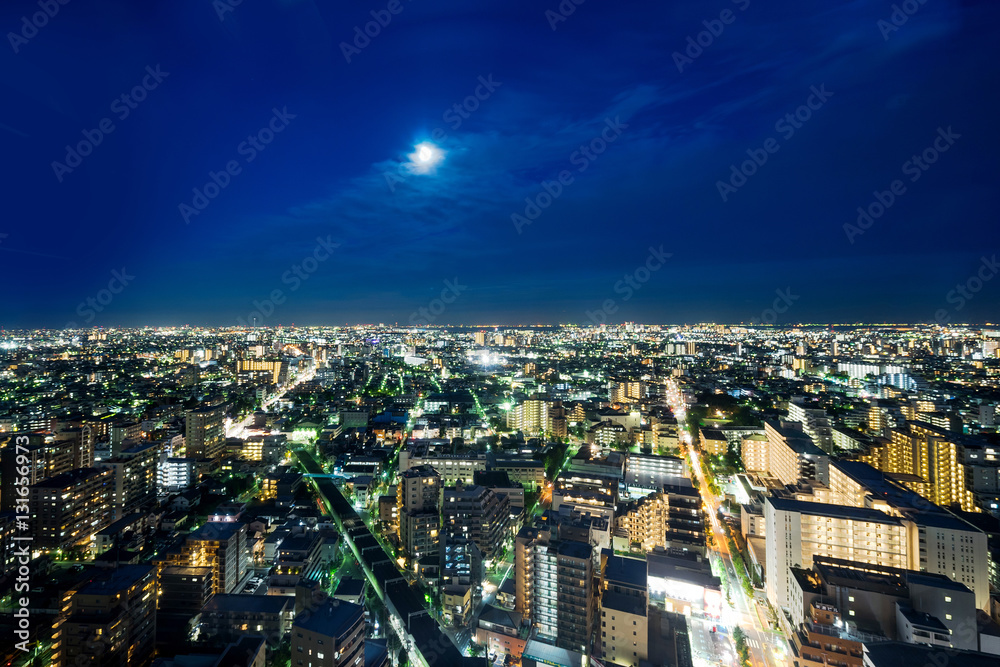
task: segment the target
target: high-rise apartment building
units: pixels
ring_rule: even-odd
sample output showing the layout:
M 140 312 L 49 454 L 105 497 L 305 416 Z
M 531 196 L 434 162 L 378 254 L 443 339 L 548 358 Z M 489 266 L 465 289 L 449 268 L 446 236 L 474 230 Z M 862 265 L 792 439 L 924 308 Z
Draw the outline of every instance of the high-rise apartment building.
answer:
M 223 405 L 214 405 L 187 411 L 186 416 L 185 446 L 187 456 L 196 459 L 213 459 L 220 458 L 225 450 L 225 433 L 224 426 L 225 410 Z
M 458 485 L 444 489 L 441 508 L 442 526 L 450 532 L 465 535 L 472 539 L 476 544 L 485 559 L 490 559 L 499 555 L 504 543 L 510 537 L 510 505 L 507 495 L 479 485 Z
M 767 438 L 767 470 L 770 475 L 780 480 L 782 484 L 794 484 L 802 480 L 816 480 L 824 483 L 828 482 L 829 455 L 817 447 L 809 436 L 805 434 L 800 424 L 783 422 L 765 421 L 765 434 Z
M 810 503 L 802 493 L 799 500 L 772 497 L 765 500 L 766 565 L 768 598 L 776 605 L 787 606 L 789 583 L 788 567 L 810 567 L 813 556 L 818 555 L 944 575 L 974 591 L 978 608 L 987 609 L 989 604 L 989 556 L 986 533 L 891 480 L 867 464 L 853 461 L 837 461 L 830 464 L 830 486 L 818 489 L 814 497 L 823 501 Z
M 279 360 L 245 359 L 238 362 L 237 373 L 256 372 L 260 372 L 269 373 L 272 384 L 281 385 L 287 382 L 289 365 L 287 361 Z
M 297 615 L 292 625 L 291 638 L 291 664 L 295 667 L 358 667 L 365 664 L 365 611 L 363 606 L 337 599 L 329 599 L 314 608 L 304 610 Z
M 441 487 L 441 477 L 434 468 L 426 465 L 410 468 L 401 474 L 397 487 L 397 500 L 399 524 L 399 540 L 403 552 L 409 559 L 418 559 L 437 552 L 440 526 Z
M 769 463 L 768 458 L 768 440 L 767 436 L 754 434 L 746 437 L 742 440 L 740 454 L 745 469 L 750 472 L 766 472 Z
M 90 543 L 90 537 L 112 523 L 114 519 L 113 495 L 114 489 L 114 473 L 111 469 L 84 468 L 70 471 L 35 484 L 29 488 L 29 501 L 35 548 L 48 549 L 66 549 L 76 546 L 87 547 Z
M 701 513 L 701 497 L 695 488 L 676 485 L 666 485 L 663 490 L 638 499 L 620 503 L 615 512 L 615 524 L 616 534 L 626 539 L 629 545 L 637 544 L 644 551 L 667 547 L 675 540 L 692 543 L 699 546 L 704 544 L 704 529 Z
M 628 381 L 611 382 L 609 389 L 609 400 L 614 403 L 622 403 L 631 404 L 638 403 L 646 398 L 647 389 L 645 382 L 636 380 Z
M 100 463 L 99 468 L 111 468 L 114 472 L 113 503 L 115 520 L 120 519 L 155 501 L 157 490 L 158 466 L 161 448 L 160 443 L 142 442 L 122 450 L 116 457 Z
M 811 438 L 816 445 L 824 451 L 830 453 L 833 449 L 833 443 L 832 428 L 826 411 L 819 408 L 809 408 L 804 397 L 793 397 L 788 406 L 788 421 L 802 424 L 804 433 Z
M 609 556 L 603 559 L 600 598 L 600 641 L 601 654 L 606 661 L 618 665 L 638 666 L 649 659 L 648 577 L 646 560 Z
M 124 565 L 100 573 L 69 590 L 63 596 L 60 610 L 53 627 L 52 661 L 53 667 L 72 667 L 82 664 L 112 667 L 143 667 L 152 663 L 155 648 L 156 582 L 153 567 L 146 565 Z
M 986 533 L 942 508 L 931 503 L 903 485 L 894 483 L 879 471 L 864 463 L 852 461 L 838 461 L 830 465 L 830 487 L 838 501 L 858 507 L 872 507 L 900 519 L 907 530 L 908 555 L 907 569 L 942 574 L 966 586 L 975 593 L 977 608 L 989 609 L 989 556 Z
M 443 622 L 459 627 L 464 625 L 471 619 L 473 595 L 484 579 L 485 573 L 483 557 L 476 543 L 467 533 L 445 524 L 442 530 L 439 542 L 440 552 L 440 586 L 442 605 Z
M 10 434 L 0 434 L 0 511 L 13 511 L 18 497 L 14 487 L 29 486 L 73 470 L 73 442 L 69 441 L 50 443 L 44 443 L 41 436 L 37 434 L 14 433 Z M 23 437 L 28 437 L 28 443 L 24 444 Z M 22 484 L 22 478 L 26 483 Z
M 817 556 L 811 569 L 793 568 L 791 623 L 793 629 L 792 646 L 805 665 L 835 664 L 850 655 L 852 664 L 861 665 L 862 644 L 893 640 L 971 650 L 979 649 L 975 596 L 967 587 L 943 575 Z
M 959 505 L 963 511 L 980 511 L 975 492 L 976 473 L 982 470 L 999 472 L 998 462 L 979 461 L 976 453 L 984 444 L 974 443 L 960 434 L 920 421 L 911 421 L 904 426 L 887 430 L 890 438 L 873 443 L 861 459 L 883 472 L 917 477 L 903 482 L 906 486 L 940 506 Z M 980 486 L 985 493 L 995 489 L 996 484 Z
M 549 427 L 549 412 L 550 402 L 539 398 L 531 398 L 511 408 L 506 419 L 508 428 L 518 430 L 530 435 L 537 435 Z
M 165 554 L 156 561 L 160 568 L 161 574 L 165 568 L 174 566 L 191 567 L 211 567 L 213 574 L 213 593 L 222 594 L 231 593 L 243 578 L 248 566 L 247 539 L 247 528 L 245 524 L 233 522 L 209 522 L 189 534 L 180 551 Z
M 777 607 L 789 607 L 791 599 L 791 567 L 811 568 L 813 556 L 818 555 L 867 563 L 880 563 L 903 569 L 908 563 L 907 532 L 901 521 L 878 510 L 768 497 L 764 505 L 766 540 L 766 590 L 769 601 Z
M 532 624 L 536 631 L 536 638 L 561 648 L 584 653 L 589 651 L 594 624 L 594 600 L 592 548 L 588 543 L 555 539 L 550 529 L 526 527 L 518 534 L 515 543 L 515 556 L 517 611 Z

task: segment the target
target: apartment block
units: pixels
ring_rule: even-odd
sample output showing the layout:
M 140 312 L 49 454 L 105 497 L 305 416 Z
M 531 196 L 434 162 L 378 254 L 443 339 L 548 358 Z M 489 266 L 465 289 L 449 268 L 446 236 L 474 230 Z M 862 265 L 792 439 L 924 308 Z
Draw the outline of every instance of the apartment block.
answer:
M 365 664 L 365 625 L 364 606 L 332 598 L 313 609 L 307 609 L 297 615 L 293 623 L 291 635 L 291 665 L 298 667 L 358 667 Z
M 749 472 L 767 472 L 769 462 L 768 455 L 768 440 L 767 436 L 761 435 L 751 435 L 743 439 L 741 446 L 741 458 L 745 468 Z
M 510 504 L 506 495 L 480 485 L 460 485 L 444 488 L 441 509 L 442 526 L 451 532 L 465 535 L 472 539 L 487 560 L 499 555 L 505 542 L 510 537 Z
M 881 472 L 864 463 L 852 461 L 838 461 L 830 465 L 830 486 L 838 502 L 856 507 L 873 508 L 900 519 L 907 530 L 908 560 L 904 567 L 919 571 L 942 574 L 966 586 L 975 593 L 977 607 L 986 611 L 989 607 L 990 558 L 986 533 L 948 511 L 929 502 L 912 490 L 894 482 Z
M 637 667 L 649 659 L 649 627 L 647 572 L 646 561 L 642 560 L 611 555 L 603 558 L 600 598 L 600 642 L 601 654 L 605 660 L 617 665 Z
M 803 430 L 801 424 L 770 421 L 765 421 L 765 434 L 767 438 L 767 470 L 771 476 L 776 478 L 783 484 L 794 484 L 802 480 L 814 480 L 827 483 L 829 478 L 829 455 L 818 448 Z
M 766 538 L 765 585 L 768 600 L 777 607 L 789 608 L 791 600 L 791 567 L 811 568 L 813 556 L 819 555 L 867 563 L 880 563 L 900 568 L 906 567 L 909 558 L 907 531 L 900 520 L 877 510 L 785 499 L 771 496 L 765 499 L 764 508 Z
M 805 653 L 807 643 L 815 649 L 815 637 L 806 642 L 803 631 L 809 630 L 824 636 L 869 643 L 893 640 L 969 650 L 979 649 L 975 595 L 965 586 L 943 575 L 817 556 L 811 569 L 793 569 L 791 618 Z M 828 615 L 818 619 L 813 609 L 818 607 Z
M 165 554 L 157 562 L 161 568 L 173 566 L 200 567 L 211 567 L 213 574 L 213 594 L 230 594 L 246 574 L 248 563 L 247 536 L 247 526 L 236 522 L 209 522 L 189 534 L 179 552 Z
M 53 667 L 71 667 L 82 664 L 97 664 L 109 667 L 144 667 L 151 664 L 154 655 L 156 619 L 156 581 L 153 568 L 147 565 L 123 565 L 111 570 L 102 572 L 69 590 L 63 595 L 60 610 L 53 625 L 52 661 Z
M 115 520 L 120 519 L 142 508 L 155 502 L 157 493 L 158 469 L 161 447 L 159 443 L 149 442 L 141 442 L 123 449 L 116 457 L 100 463 L 99 467 L 112 469 L 114 473 L 113 507 Z
M 537 639 L 564 649 L 586 653 L 589 649 L 594 620 L 594 599 L 592 550 L 589 544 L 554 538 L 550 529 L 526 527 L 518 534 L 515 544 L 516 595 L 516 611 L 529 620 L 536 632 Z
M 214 459 L 219 458 L 225 453 L 225 433 L 224 426 L 225 410 L 223 405 L 214 405 L 191 410 L 186 413 L 185 432 L 185 438 L 186 456 L 198 459 Z
M 701 497 L 695 488 L 676 485 L 665 485 L 663 490 L 636 500 L 620 503 L 616 509 L 615 536 L 626 540 L 629 545 L 638 545 L 641 550 L 648 551 L 658 548 L 667 548 L 676 540 L 687 540 L 697 545 L 704 544 L 704 533 L 701 508 Z
M 29 488 L 29 508 L 33 525 L 34 547 L 44 549 L 67 549 L 74 546 L 89 547 L 92 536 L 112 523 L 114 519 L 113 497 L 114 473 L 111 469 L 85 468 L 70 471 L 35 484 Z
M 817 408 L 810 408 L 804 397 L 793 397 L 788 405 L 788 421 L 802 424 L 803 431 L 819 448 L 828 453 L 833 452 L 833 436 L 831 424 L 825 410 Z
M 403 553 L 410 559 L 418 559 L 437 552 L 440 526 L 440 515 L 442 483 L 441 477 L 434 468 L 425 465 L 407 470 L 400 475 L 397 490 L 397 500 L 399 523 L 399 538 Z

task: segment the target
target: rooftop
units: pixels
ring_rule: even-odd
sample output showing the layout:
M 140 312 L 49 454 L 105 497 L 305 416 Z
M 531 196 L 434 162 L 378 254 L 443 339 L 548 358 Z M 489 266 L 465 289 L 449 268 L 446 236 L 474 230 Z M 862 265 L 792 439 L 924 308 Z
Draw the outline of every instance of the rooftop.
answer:
M 797 500 L 770 496 L 764 501 L 771 504 L 776 510 L 802 513 L 812 515 L 894 525 L 902 525 L 901 521 L 878 510 L 851 506 L 836 505 L 814 502 Z
M 294 608 L 294 598 L 290 596 L 261 595 L 215 594 L 203 607 L 202 612 L 229 613 L 256 613 L 277 614 L 290 611 Z
M 152 566 L 134 564 L 136 565 L 122 565 L 114 569 L 102 572 L 95 578 L 81 586 L 77 592 L 83 595 L 112 595 L 130 587 L 154 571 Z
M 299 613 L 296 617 L 293 626 L 332 637 L 341 637 L 357 624 L 364 622 L 364 607 L 353 603 L 333 599 L 325 602 L 310 614 Z M 257 597 L 269 597 L 267 596 L 253 596 Z

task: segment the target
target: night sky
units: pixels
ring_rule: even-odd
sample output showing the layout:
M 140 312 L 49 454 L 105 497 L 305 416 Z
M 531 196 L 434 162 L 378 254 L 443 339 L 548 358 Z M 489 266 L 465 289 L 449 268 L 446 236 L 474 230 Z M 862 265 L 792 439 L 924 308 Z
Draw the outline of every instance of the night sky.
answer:
M 989 0 L 817 3 L 748 0 L 628 2 L 533 0 L 323 2 L 303 0 L 56 1 L 13 1 L 0 6 L 0 61 L 3 212 L 0 216 L 0 256 L 5 274 L 0 327 L 233 325 L 257 312 L 257 324 L 701 322 L 981 322 L 997 320 L 1000 284 L 997 274 L 1000 138 L 997 122 L 1000 4 Z M 426 141 L 440 161 L 426 167 L 414 149 Z

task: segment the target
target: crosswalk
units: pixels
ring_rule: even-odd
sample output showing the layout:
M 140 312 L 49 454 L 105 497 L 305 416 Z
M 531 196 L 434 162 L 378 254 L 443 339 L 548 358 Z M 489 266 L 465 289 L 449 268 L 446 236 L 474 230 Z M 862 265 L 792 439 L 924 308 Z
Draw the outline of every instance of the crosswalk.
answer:
M 747 637 L 746 641 L 748 646 L 755 649 L 760 649 L 761 647 L 760 643 L 757 640 Z

